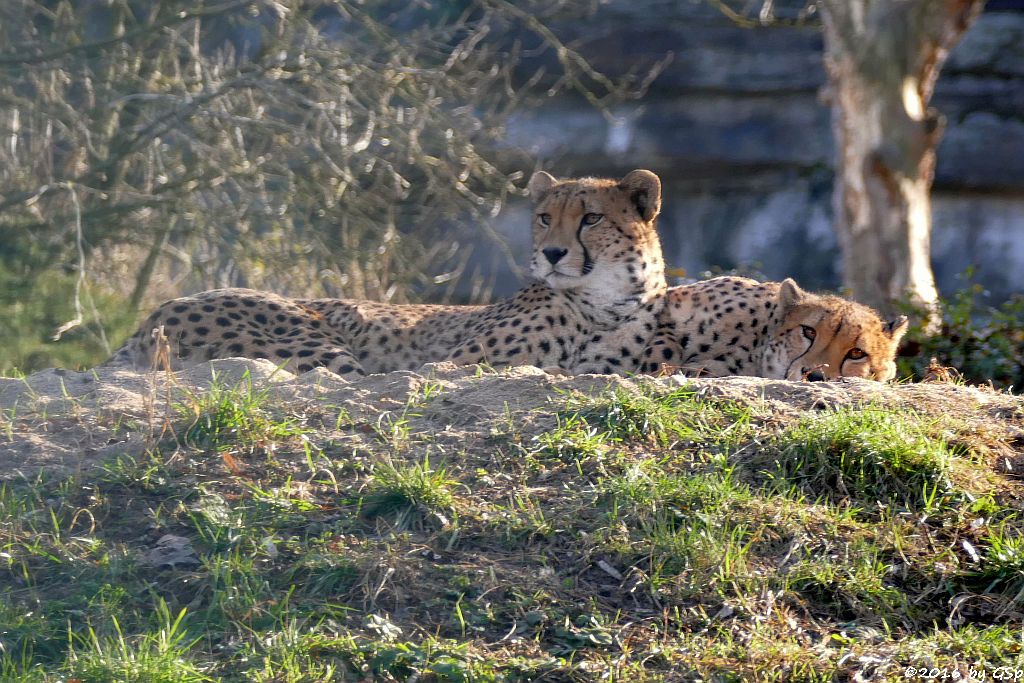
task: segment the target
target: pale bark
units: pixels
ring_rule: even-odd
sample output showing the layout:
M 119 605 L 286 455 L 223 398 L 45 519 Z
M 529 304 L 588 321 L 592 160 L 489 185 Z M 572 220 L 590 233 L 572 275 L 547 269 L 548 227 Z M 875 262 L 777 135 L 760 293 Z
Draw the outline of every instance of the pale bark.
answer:
M 930 262 L 931 207 L 930 193 L 935 167 L 935 152 L 945 124 L 940 114 L 929 106 L 937 76 L 949 52 L 980 11 L 985 0 L 818 0 L 825 32 L 825 67 L 829 81 L 828 98 L 831 104 L 837 158 L 834 197 L 836 229 L 842 256 L 843 283 L 856 299 L 891 314 L 894 301 L 907 297 L 927 311 L 934 322 L 938 298 Z

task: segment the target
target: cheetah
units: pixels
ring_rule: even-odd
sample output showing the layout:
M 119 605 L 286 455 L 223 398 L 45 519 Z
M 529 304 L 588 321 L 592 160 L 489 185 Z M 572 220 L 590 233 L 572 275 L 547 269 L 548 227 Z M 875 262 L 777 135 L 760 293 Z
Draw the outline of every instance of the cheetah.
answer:
M 301 299 L 247 289 L 218 289 L 168 301 L 147 318 L 136 333 L 105 363 L 110 366 L 150 367 L 156 343 L 153 332 L 161 327 L 169 340 L 172 370 L 225 356 L 265 359 L 302 373 L 320 365 L 344 377 L 416 368 L 427 362 L 486 363 L 494 367 L 527 364 L 579 373 L 628 373 L 638 369 L 643 350 L 655 331 L 666 288 L 663 258 L 654 222 L 661 208 L 661 185 L 657 174 L 635 169 L 620 180 L 584 178 L 559 181 L 546 172 L 535 172 L 527 185 L 533 201 L 531 282 L 510 298 L 485 306 L 407 305 L 325 298 Z
M 806 293 L 791 279 L 762 283 L 743 277 L 720 277 L 668 289 L 658 331 L 644 353 L 641 372 L 653 375 L 675 370 L 691 375 L 743 375 L 794 380 L 823 380 L 849 376 L 888 381 L 896 375 L 894 359 L 897 347 L 909 324 L 905 315 L 885 323 L 875 311 L 863 305 L 837 297 Z

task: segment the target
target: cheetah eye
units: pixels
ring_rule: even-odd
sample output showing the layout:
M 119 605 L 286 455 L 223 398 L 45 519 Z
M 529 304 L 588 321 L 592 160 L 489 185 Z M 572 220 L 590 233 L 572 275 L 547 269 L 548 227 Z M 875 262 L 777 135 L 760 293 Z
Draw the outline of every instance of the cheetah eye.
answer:
M 853 348 L 846 353 L 846 358 L 852 360 L 860 360 L 866 358 L 868 354 L 859 348 Z
M 814 340 L 817 335 L 816 330 L 812 327 L 804 325 L 803 324 L 802 329 L 803 335 L 810 340 Z
M 551 218 L 550 214 L 544 213 L 540 213 L 537 217 L 543 227 L 549 227 Z
M 583 216 L 581 223 L 581 225 L 585 227 L 589 227 L 597 224 L 604 218 L 604 214 L 592 213 L 588 213 Z

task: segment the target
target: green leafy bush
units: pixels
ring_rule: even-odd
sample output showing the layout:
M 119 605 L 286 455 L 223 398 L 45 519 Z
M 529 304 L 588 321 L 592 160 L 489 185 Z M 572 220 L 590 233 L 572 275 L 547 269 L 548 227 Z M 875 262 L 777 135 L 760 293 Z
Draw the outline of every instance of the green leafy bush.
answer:
M 980 284 L 971 282 L 973 268 L 960 277 L 967 282 L 967 286 L 955 292 L 951 298 L 942 301 L 942 319 L 940 332 L 935 335 L 925 334 L 920 323 L 915 323 L 908 333 L 898 363 L 900 374 L 917 379 L 927 377 L 929 365 L 933 357 L 940 366 L 953 369 L 967 381 L 973 383 L 990 383 L 999 388 L 1011 388 L 1019 393 L 1024 387 L 1024 295 L 1018 294 L 995 306 L 983 303 L 988 294 Z M 912 307 L 906 306 L 909 313 L 915 312 Z

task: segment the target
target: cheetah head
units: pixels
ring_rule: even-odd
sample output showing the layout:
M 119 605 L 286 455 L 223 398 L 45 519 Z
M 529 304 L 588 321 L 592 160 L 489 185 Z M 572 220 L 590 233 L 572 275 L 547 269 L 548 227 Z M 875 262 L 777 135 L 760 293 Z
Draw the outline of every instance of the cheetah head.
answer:
M 776 337 L 769 342 L 765 363 L 769 375 L 793 380 L 808 379 L 814 380 L 833 379 L 845 376 L 869 378 L 885 381 L 892 379 L 896 374 L 895 357 L 898 344 L 908 327 L 906 316 L 884 322 L 872 308 L 837 297 L 817 295 L 805 292 L 790 278 L 781 283 L 778 296 Z
M 537 172 L 530 179 L 528 187 L 534 202 L 532 272 L 534 276 L 554 289 L 581 291 L 614 304 L 612 300 L 637 303 L 659 295 L 665 288 L 661 248 L 654 222 L 661 209 L 661 186 L 659 178 L 648 170 L 634 170 L 620 180 L 587 178 L 559 181 L 546 172 Z

